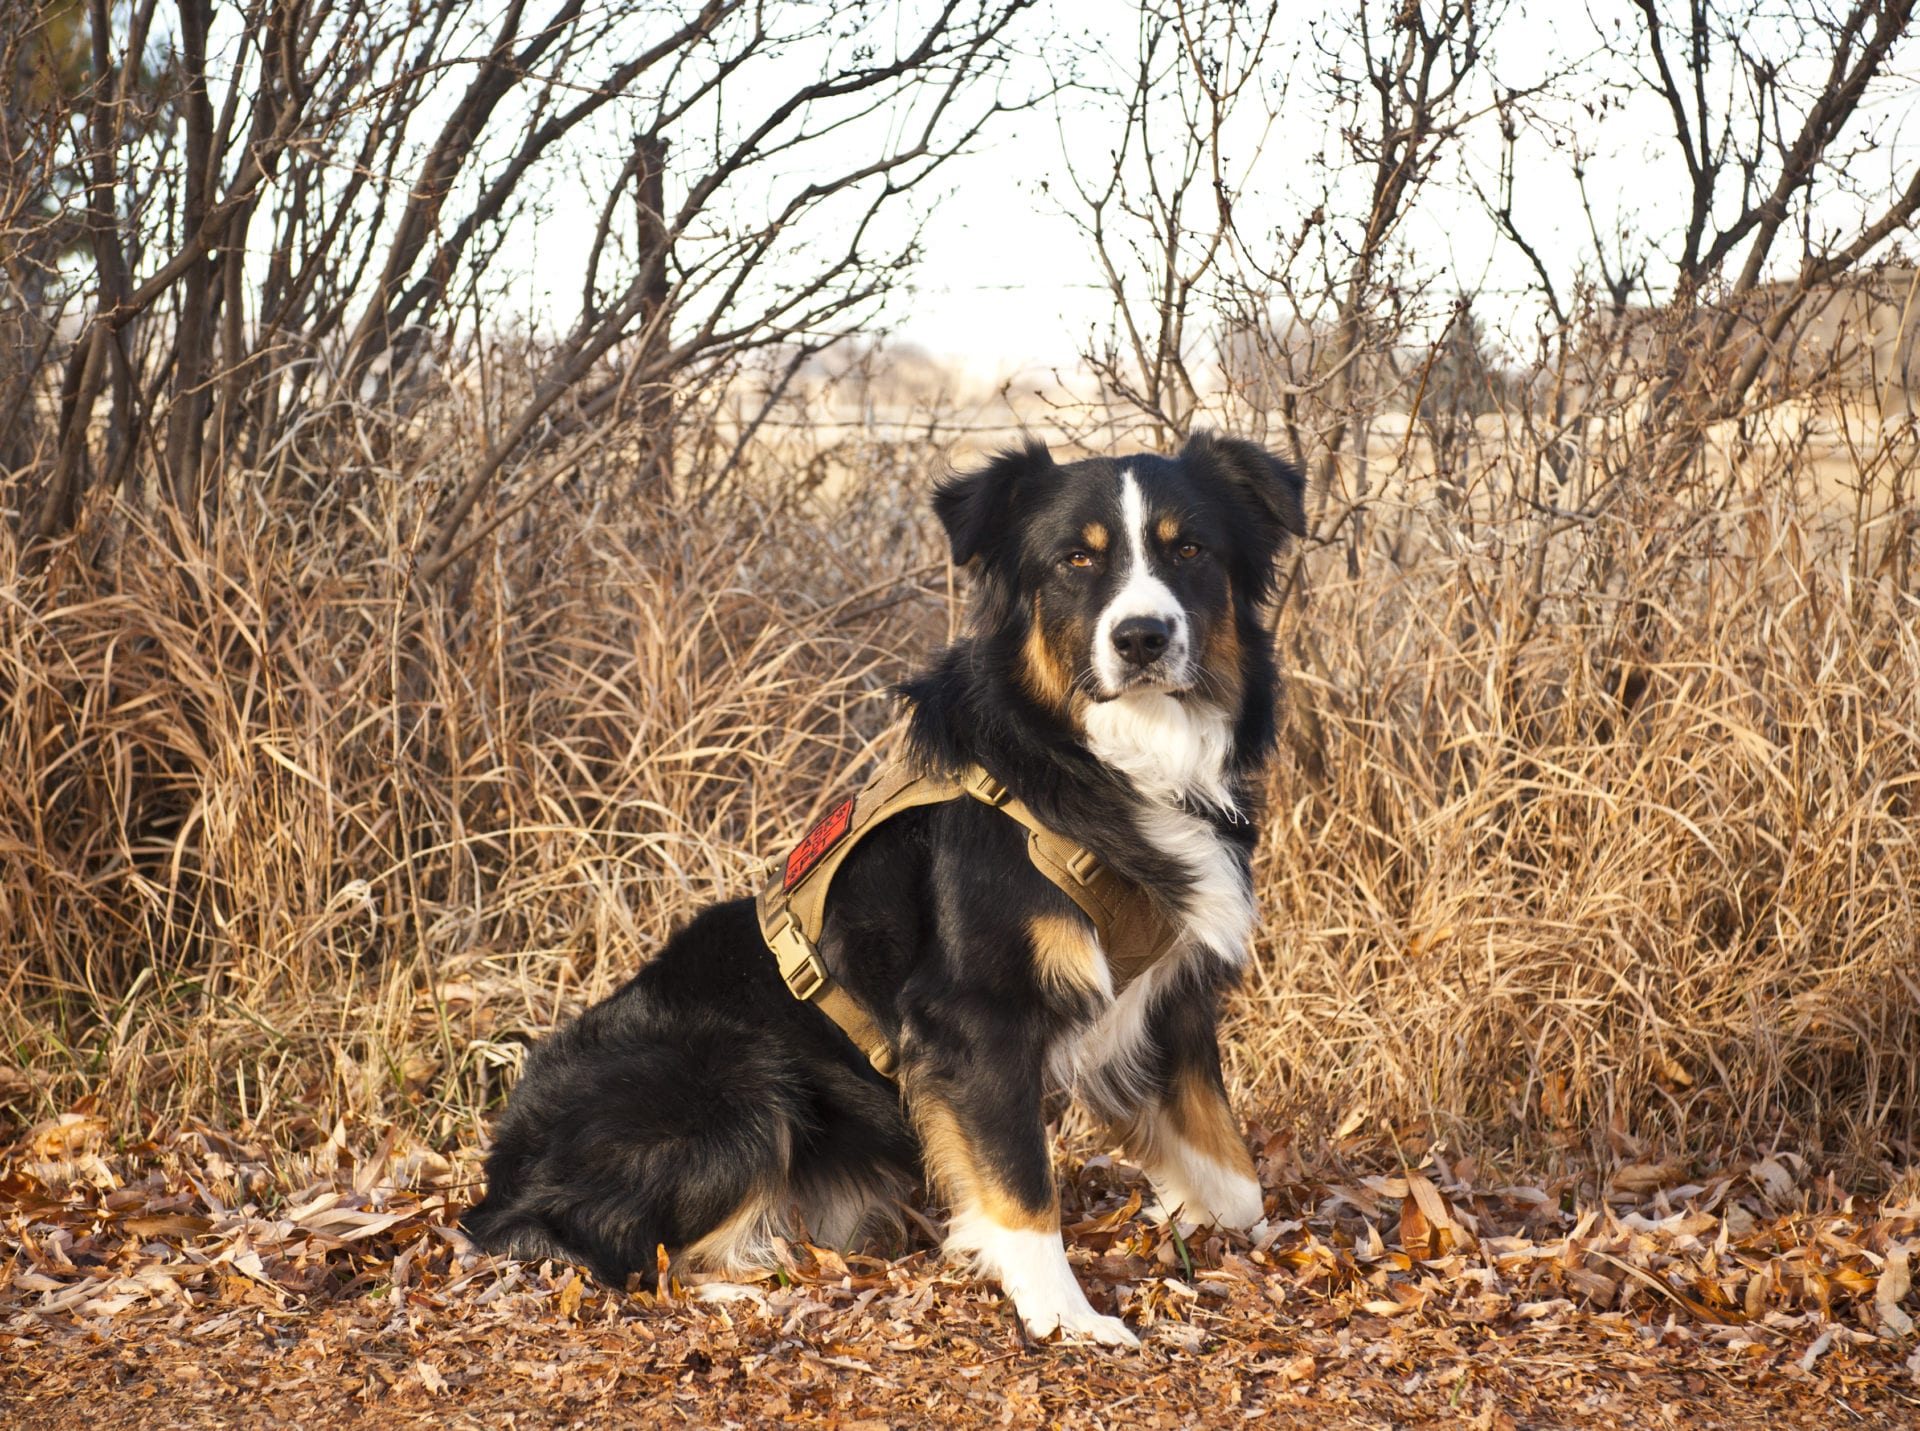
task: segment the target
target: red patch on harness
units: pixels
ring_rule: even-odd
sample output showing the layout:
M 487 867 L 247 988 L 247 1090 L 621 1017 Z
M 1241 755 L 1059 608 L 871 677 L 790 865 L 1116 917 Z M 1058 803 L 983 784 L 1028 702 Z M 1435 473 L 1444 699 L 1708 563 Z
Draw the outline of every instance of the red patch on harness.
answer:
M 786 863 L 783 884 L 783 892 L 790 892 L 806 875 L 850 830 L 855 800 L 850 796 L 814 826 L 792 851 Z

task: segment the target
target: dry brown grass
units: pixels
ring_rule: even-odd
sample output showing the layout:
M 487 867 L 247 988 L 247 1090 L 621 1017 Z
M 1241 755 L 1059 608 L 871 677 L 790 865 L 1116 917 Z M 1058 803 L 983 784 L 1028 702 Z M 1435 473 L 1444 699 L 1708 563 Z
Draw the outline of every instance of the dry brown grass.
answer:
M 59 559 L 30 588 L 15 574 L 0 605 L 0 821 L 5 1035 L 42 1111 L 93 1093 L 128 1119 L 198 1112 L 260 1124 L 358 1111 L 420 1123 L 437 1137 L 472 1137 L 520 1043 L 622 978 L 677 919 L 735 889 L 886 728 L 896 641 L 944 605 L 927 548 L 884 542 L 882 521 L 818 524 L 790 511 L 741 509 L 725 515 L 666 512 L 625 534 L 593 529 L 559 547 L 551 564 L 482 568 L 469 590 L 424 604 L 405 593 L 406 542 L 391 523 L 382 560 L 267 521 L 227 527 L 212 550 L 169 532 L 184 560 L 148 559 L 160 536 L 137 531 L 111 576 Z
M 1603 591 L 1569 588 L 1524 638 L 1525 547 L 1490 532 L 1472 550 L 1325 586 L 1292 625 L 1306 760 L 1278 781 L 1263 865 L 1271 956 L 1261 962 L 1242 1027 L 1240 1074 L 1341 1117 L 1426 1115 L 1432 1124 L 1616 1157 L 1730 1142 L 1819 1148 L 1857 1163 L 1910 1163 L 1920 1095 L 1920 857 L 1914 820 L 1920 775 L 1920 639 L 1911 596 L 1849 579 L 1845 532 L 1814 526 L 1790 492 L 1774 492 L 1731 510 L 1718 550 L 1700 543 Z M 1589 542 L 1631 541 L 1632 533 L 1592 533 Z
M 534 530 L 443 594 L 409 591 L 410 488 L 382 489 L 332 524 L 255 508 L 228 517 L 211 542 L 134 528 L 111 561 L 85 562 L 86 536 L 30 577 L 11 547 L 0 556 L 0 1022 L 14 1064 L 12 1114 L 30 1120 L 91 1097 L 125 1135 L 191 1113 L 296 1142 L 348 1113 L 444 1141 L 477 1140 L 525 1040 L 614 986 L 677 920 L 750 879 L 886 739 L 889 685 L 949 632 L 948 576 L 916 490 L 941 462 L 942 437 L 837 455 L 865 478 L 779 499 L 778 462 L 701 511 L 669 501 L 617 523 L 553 499 Z M 1712 502 L 1642 494 L 1593 521 L 1558 524 L 1512 494 L 1531 454 L 1510 436 L 1491 440 L 1465 507 L 1423 494 L 1416 463 L 1377 509 L 1375 551 L 1351 577 L 1337 547 L 1314 550 L 1279 630 L 1294 695 L 1259 867 L 1266 931 L 1232 1030 L 1232 1075 L 1248 1104 L 1328 1130 L 1386 1126 L 1405 1141 L 1440 1136 L 1522 1162 L 1787 1143 L 1871 1171 L 1920 1159 L 1920 929 L 1915 804 L 1920 775 L 1920 639 L 1904 564 L 1911 509 L 1873 499 L 1844 510 L 1789 472 L 1789 445 L 1745 452 Z M 1891 492 L 1911 460 L 1911 432 L 1855 450 L 1848 471 Z

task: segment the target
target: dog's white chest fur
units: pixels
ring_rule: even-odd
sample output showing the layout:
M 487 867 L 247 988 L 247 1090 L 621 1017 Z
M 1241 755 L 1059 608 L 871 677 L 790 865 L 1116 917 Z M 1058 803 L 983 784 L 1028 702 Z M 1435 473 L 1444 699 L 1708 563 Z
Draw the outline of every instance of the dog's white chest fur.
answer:
M 1140 831 L 1153 846 L 1181 863 L 1191 880 L 1181 907 L 1182 939 L 1167 956 L 1152 965 L 1055 1054 L 1054 1076 L 1107 1106 L 1131 1106 L 1147 1096 L 1142 1061 L 1151 1050 L 1147 1027 L 1153 1007 L 1190 957 L 1214 957 L 1235 968 L 1244 963 L 1255 924 L 1253 893 L 1240 853 L 1191 807 L 1202 803 L 1224 810 L 1235 810 L 1227 774 L 1233 735 L 1225 713 L 1159 693 L 1141 693 L 1094 705 L 1085 716 L 1087 746 L 1101 761 L 1130 778 L 1142 799 L 1135 812 Z
M 1142 835 L 1155 847 L 1187 868 L 1191 882 L 1182 910 L 1187 946 L 1203 948 L 1235 967 L 1244 962 L 1256 919 L 1252 891 L 1239 851 L 1219 834 L 1212 822 L 1192 812 L 1195 804 L 1236 812 L 1226 769 L 1233 745 L 1229 716 L 1215 707 L 1156 692 L 1130 695 L 1092 705 L 1084 715 L 1088 747 L 1102 762 L 1129 777 L 1143 799 L 1137 815 Z

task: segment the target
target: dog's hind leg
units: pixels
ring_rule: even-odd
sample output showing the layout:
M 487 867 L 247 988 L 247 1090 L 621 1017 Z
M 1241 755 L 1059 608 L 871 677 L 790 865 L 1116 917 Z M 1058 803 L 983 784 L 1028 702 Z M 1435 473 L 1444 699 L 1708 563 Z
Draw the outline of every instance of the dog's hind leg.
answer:
M 488 1250 L 521 1257 L 561 1256 L 587 1265 L 601 1282 L 619 1288 L 636 1272 L 649 1288 L 657 1282 L 662 1249 L 676 1262 L 691 1250 L 700 1265 L 727 1268 L 753 1264 L 767 1249 L 766 1220 L 785 1206 L 796 1137 L 809 1118 L 802 1080 L 789 1060 L 716 1022 L 646 1018 L 647 1010 L 594 1010 L 537 1052 L 497 1130 L 487 1165 L 489 1195 L 465 1220 L 470 1235 Z
M 478 1246 L 495 1254 L 528 1261 L 553 1259 L 585 1266 L 602 1285 L 622 1290 L 636 1272 L 645 1290 L 656 1288 L 661 1256 L 673 1257 L 685 1240 L 675 1208 L 676 1187 L 652 1174 L 624 1186 L 616 1170 L 582 1160 L 566 1172 L 555 1166 L 560 1159 L 541 1158 L 505 1176 L 498 1149 L 488 1171 L 493 1187 L 487 1200 L 469 1209 L 461 1219 L 462 1228 Z

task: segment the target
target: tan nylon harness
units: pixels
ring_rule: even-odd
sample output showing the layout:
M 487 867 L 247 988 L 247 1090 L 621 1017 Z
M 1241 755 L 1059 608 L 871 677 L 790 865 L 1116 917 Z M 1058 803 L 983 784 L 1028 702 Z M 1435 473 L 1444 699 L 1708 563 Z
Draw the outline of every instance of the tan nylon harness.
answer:
M 1165 954 L 1178 937 L 1141 888 L 1121 878 L 1084 847 L 1046 827 L 983 768 L 974 765 L 956 776 L 923 774 L 897 762 L 887 768 L 806 837 L 786 863 L 774 863 L 757 902 L 761 930 L 791 994 L 815 1005 L 840 1027 L 882 1075 L 895 1073 L 895 1052 L 866 1009 L 832 977 L 818 953 L 828 890 L 835 872 L 861 838 L 889 818 L 910 809 L 969 796 L 1017 821 L 1028 830 L 1027 854 L 1034 866 L 1074 902 L 1090 921 L 1107 960 L 1114 993 L 1118 994 Z M 792 876 L 788 872 L 824 831 L 830 843 Z

